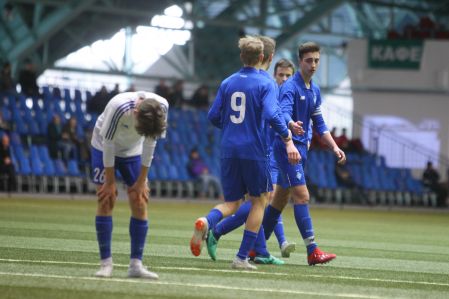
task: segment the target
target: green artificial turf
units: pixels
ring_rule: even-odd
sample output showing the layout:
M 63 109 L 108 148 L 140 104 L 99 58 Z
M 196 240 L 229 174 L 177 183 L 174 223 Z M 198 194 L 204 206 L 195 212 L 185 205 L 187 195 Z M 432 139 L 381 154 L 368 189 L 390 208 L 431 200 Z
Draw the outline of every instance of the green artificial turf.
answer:
M 283 266 L 262 265 L 254 272 L 235 271 L 230 268 L 230 264 L 239 247 L 242 234 L 241 228 L 221 238 L 218 245 L 218 261 L 209 260 L 205 247 L 200 257 L 191 256 L 189 243 L 195 219 L 206 214 L 215 203 L 169 201 L 150 201 L 149 210 L 150 227 L 145 252 L 144 263 L 161 277 L 159 281 L 149 281 L 127 278 L 126 274 L 129 257 L 129 238 L 128 234 L 129 210 L 126 202 L 118 202 L 114 211 L 113 254 L 115 266 L 112 279 L 98 279 L 93 276 L 98 267 L 98 254 L 94 224 L 96 200 L 93 196 L 91 200 L 56 200 L 12 198 L 0 200 L 0 298 L 59 298 L 121 298 L 332 298 L 449 298 L 449 214 L 432 211 L 413 210 L 395 211 L 368 209 L 340 209 L 311 206 L 311 210 L 317 242 L 323 250 L 337 253 L 337 259 L 328 264 L 311 267 L 307 266 L 305 249 L 297 229 L 290 206 L 284 213 L 285 232 L 289 241 L 297 243 L 297 249 Z M 281 257 L 275 236 L 267 242 L 272 255 Z

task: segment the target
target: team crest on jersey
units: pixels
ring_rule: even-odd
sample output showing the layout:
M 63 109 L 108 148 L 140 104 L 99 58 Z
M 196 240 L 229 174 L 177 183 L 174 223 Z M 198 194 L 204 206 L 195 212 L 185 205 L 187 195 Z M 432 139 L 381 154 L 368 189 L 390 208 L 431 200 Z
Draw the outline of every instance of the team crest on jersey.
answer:
M 299 172 L 296 173 L 296 178 L 299 180 L 301 180 L 302 176 L 303 175 Z

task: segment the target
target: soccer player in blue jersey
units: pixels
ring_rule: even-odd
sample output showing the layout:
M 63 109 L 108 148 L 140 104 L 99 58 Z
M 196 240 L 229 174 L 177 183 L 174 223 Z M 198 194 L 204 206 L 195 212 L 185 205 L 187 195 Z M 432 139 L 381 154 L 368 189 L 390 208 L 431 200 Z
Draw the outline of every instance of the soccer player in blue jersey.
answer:
M 96 218 L 96 229 L 101 261 L 100 262 L 100 270 L 94 274 L 98 277 L 111 277 L 113 268 L 111 248 L 112 228 L 113 230 L 112 214 L 117 194 L 117 190 L 115 178 L 115 169 L 119 171 L 128 187 L 127 191 L 131 212 L 129 231 L 131 242 L 130 264 L 128 270 L 128 276 L 150 279 L 158 279 L 158 275 L 146 269 L 142 263 L 143 252 L 148 228 L 147 203 L 149 199 L 149 189 L 147 183 L 147 176 L 152 160 L 158 137 L 166 138 L 168 102 L 163 98 L 153 93 L 145 92 L 126 92 L 117 95 L 110 100 L 104 111 L 97 119 L 92 137 L 92 163 L 93 181 L 97 186 L 97 194 L 98 198 Z
M 216 250 L 218 241 L 222 235 L 224 235 L 243 225 L 247 218 L 251 207 L 251 201 L 246 201 L 240 207 L 236 213 L 229 217 L 227 217 L 221 221 L 213 228 L 210 231 L 207 238 L 207 247 L 210 257 L 216 261 Z M 283 261 L 271 255 L 267 249 L 263 227 L 260 228 L 254 249 L 250 253 L 251 257 L 256 263 L 280 265 L 284 264 Z M 269 80 L 274 81 L 266 71 L 270 67 L 274 54 L 276 44 L 274 40 L 265 36 L 257 37 L 264 43 L 264 57 L 259 71 L 263 76 Z M 289 257 L 291 252 L 295 250 L 296 243 L 288 243 L 285 237 L 281 216 L 275 228 L 275 233 L 278 240 L 282 257 Z M 292 63 L 282 58 L 275 66 L 275 73 L 276 83 L 281 84 L 294 73 L 294 67 Z M 276 184 L 278 173 L 276 163 L 272 154 L 272 142 L 274 138 L 274 131 L 268 128 L 268 145 L 270 161 L 270 167 L 272 182 Z M 296 124 L 292 125 L 291 130 L 296 133 L 300 133 L 302 127 Z M 269 199 L 271 202 L 273 192 L 269 192 Z M 275 89 L 278 87 L 273 84 Z
M 274 232 L 281 250 L 281 255 L 286 258 L 290 257 L 290 254 L 295 251 L 296 247 L 296 243 L 289 243 L 286 238 L 284 231 L 282 215 L 280 215 L 277 223 L 274 228 Z M 274 69 L 274 78 L 279 87 L 289 78 L 292 76 L 295 70 L 294 64 L 288 59 L 283 58 L 276 62 Z M 273 184 L 277 185 L 278 167 L 274 157 L 274 153 L 271 153 L 270 160 L 272 175 Z M 270 192 L 270 203 L 273 198 L 274 192 Z M 273 187 L 275 190 L 275 186 Z M 295 124 L 291 123 L 293 125 Z
M 195 222 L 193 235 L 189 245 L 193 255 L 198 256 L 201 252 L 202 243 L 205 239 L 209 228 L 213 228 L 222 218 L 233 214 L 239 207 L 244 196 L 248 192 L 252 205 L 246 223 L 241 246 L 232 264 L 232 268 L 253 270 L 257 268 L 247 262 L 248 254 L 253 247 L 259 231 L 268 197 L 268 192 L 272 191 L 272 186 L 268 162 L 267 131 L 267 121 L 280 136 L 279 138 L 286 144 L 285 150 L 289 161 L 294 164 L 299 161 L 298 152 L 291 140 L 291 132 L 287 127 L 281 115 L 276 102 L 276 91 L 273 87 L 273 82 L 266 79 L 259 73 L 258 68 L 263 59 L 263 44 L 260 39 L 253 37 L 244 37 L 239 40 L 240 57 L 244 65 L 243 68 L 223 81 L 219 89 L 215 100 L 208 114 L 209 120 L 217 127 L 222 129 L 221 148 L 221 178 L 224 191 L 225 203 L 218 205 L 209 212 L 207 216 L 198 218 Z
M 308 42 L 299 46 L 298 52 L 300 69 L 288 80 L 281 87 L 279 98 L 280 106 L 285 118 L 290 122 L 301 121 L 306 131 L 304 135 L 293 136 L 294 142 L 301 155 L 301 163 L 294 165 L 290 165 L 283 152 L 285 148 L 277 137 L 274 143 L 274 153 L 280 172 L 278 184 L 274 192 L 274 197 L 271 203 L 267 208 L 263 224 L 267 240 L 270 236 L 277 222 L 278 218 L 291 196 L 294 202 L 294 215 L 299 230 L 307 248 L 308 264 L 312 265 L 325 263 L 335 258 L 336 254 L 322 252 L 316 244 L 312 222 L 309 211 L 309 193 L 305 181 L 304 170 L 307 154 L 309 139 L 310 122 L 313 121 L 313 126 L 320 134 L 322 139 L 334 153 L 338 159 L 338 163 L 345 163 L 346 159 L 345 154 L 336 144 L 327 128 L 321 113 L 321 97 L 319 87 L 311 80 L 318 67 L 320 56 L 320 47 L 316 43 Z

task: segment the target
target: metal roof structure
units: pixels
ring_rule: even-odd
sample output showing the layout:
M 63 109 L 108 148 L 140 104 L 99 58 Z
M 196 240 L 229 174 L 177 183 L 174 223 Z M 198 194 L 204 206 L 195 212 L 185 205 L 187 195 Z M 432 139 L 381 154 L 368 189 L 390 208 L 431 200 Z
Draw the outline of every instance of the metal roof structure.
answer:
M 164 8 L 175 4 L 180 6 L 184 12 L 183 18 L 191 21 L 194 25 L 192 31 L 192 39 L 184 48 L 185 55 L 191 59 L 194 64 L 194 72 L 185 80 L 219 80 L 240 66 L 236 44 L 239 37 L 244 34 L 263 34 L 275 38 L 277 42 L 277 55 L 296 60 L 295 54 L 298 44 L 307 40 L 313 40 L 320 43 L 328 60 L 326 71 L 336 75 L 336 80 L 327 82 L 329 87 L 336 85 L 345 75 L 345 56 L 344 47 L 349 39 L 365 37 L 376 38 L 385 38 L 391 29 L 400 29 L 407 24 L 413 23 L 417 24 L 422 16 L 427 16 L 440 26 L 449 29 L 449 0 L 299 0 L 157 0 L 0 0 L 2 11 L 0 22 L 0 60 L 11 62 L 16 68 L 25 58 L 31 58 L 42 70 L 54 67 L 55 61 L 84 46 L 113 35 L 122 28 L 134 28 L 139 25 L 148 25 L 152 16 L 163 13 Z M 128 74 L 122 70 L 110 70 L 116 73 Z

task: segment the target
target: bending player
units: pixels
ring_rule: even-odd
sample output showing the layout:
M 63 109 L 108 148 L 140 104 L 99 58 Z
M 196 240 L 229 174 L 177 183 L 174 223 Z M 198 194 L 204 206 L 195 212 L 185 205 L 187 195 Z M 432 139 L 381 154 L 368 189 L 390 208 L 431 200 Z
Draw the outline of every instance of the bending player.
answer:
M 125 92 L 117 95 L 111 99 L 97 121 L 92 135 L 92 161 L 93 181 L 97 186 L 98 203 L 95 223 L 100 254 L 100 270 L 94 274 L 98 277 L 111 277 L 113 268 L 111 248 L 111 241 L 113 225 L 112 214 L 117 194 L 115 175 L 115 170 L 119 171 L 128 187 L 127 191 L 131 212 L 129 230 L 131 241 L 131 251 L 128 277 L 138 277 L 150 279 L 158 279 L 158 275 L 146 269 L 142 263 L 143 254 L 148 227 L 147 205 L 149 198 L 149 189 L 147 183 L 147 177 L 156 144 L 159 137 L 165 138 L 167 124 L 168 102 L 163 98 L 153 93 L 145 92 Z

